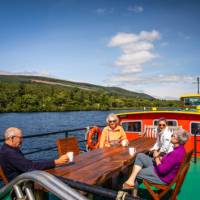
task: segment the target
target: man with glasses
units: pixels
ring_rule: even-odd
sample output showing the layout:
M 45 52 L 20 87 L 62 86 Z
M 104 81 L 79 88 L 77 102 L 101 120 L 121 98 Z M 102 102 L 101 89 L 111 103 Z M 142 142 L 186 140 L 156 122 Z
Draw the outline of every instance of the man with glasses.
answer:
M 171 137 L 172 133 L 168 128 L 167 126 L 167 122 L 165 118 L 160 118 L 158 122 L 157 134 L 157 138 L 156 142 L 152 148 L 151 147 L 151 152 L 156 151 L 158 151 L 160 153 L 168 153 L 172 151 L 173 149 L 173 144 L 169 141 L 171 141 Z
M 3 145 L 0 150 L 0 161 L 1 167 L 2 167 L 5 174 L 9 181 L 11 180 L 18 175 L 25 172 L 33 170 L 42 170 L 55 167 L 55 166 L 63 164 L 67 162 L 68 160 L 68 156 L 64 155 L 57 159 L 56 160 L 52 159 L 37 162 L 33 162 L 30 160 L 26 159 L 20 149 L 21 145 L 22 145 L 23 137 L 21 129 L 15 128 L 16 127 L 7 128 L 4 134 L 5 141 Z
M 119 126 L 119 121 L 118 117 L 114 114 L 113 115 L 112 113 L 107 116 L 106 121 L 108 125 L 103 129 L 100 140 L 100 144 L 99 146 L 100 148 L 107 147 L 116 146 L 122 144 L 125 146 L 128 145 L 128 141 L 125 133 L 122 126 Z

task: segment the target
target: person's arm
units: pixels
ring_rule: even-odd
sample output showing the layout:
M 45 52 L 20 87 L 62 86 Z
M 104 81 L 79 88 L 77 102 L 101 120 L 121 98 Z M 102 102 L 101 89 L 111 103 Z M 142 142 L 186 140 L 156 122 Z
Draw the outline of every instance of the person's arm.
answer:
M 18 152 L 11 152 L 7 155 L 7 159 L 10 165 L 14 168 L 21 172 L 25 172 L 36 169 L 40 170 L 44 169 L 51 168 L 55 167 L 55 164 L 53 159 L 47 160 L 46 161 L 34 162 L 25 158 L 22 153 Z
M 122 126 L 120 126 L 121 140 L 122 141 L 123 140 L 127 140 L 127 137 L 125 132 Z
M 160 156 L 155 157 L 154 159 L 156 163 L 156 165 L 160 165 L 161 163 L 161 161 Z
M 106 127 L 105 127 L 102 132 L 100 140 L 99 148 L 103 148 L 105 145 L 106 138 L 106 134 L 107 130 Z
M 161 164 L 160 153 L 160 152 L 155 150 L 153 153 L 153 159 L 155 160 L 156 164 L 157 165 Z
M 35 162 L 32 161 L 27 159 L 22 155 L 24 154 L 19 153 L 15 152 L 17 153 L 10 153 L 7 158 L 9 163 L 15 168 L 21 172 L 26 172 L 32 170 L 42 170 L 55 167 L 57 165 L 63 164 L 67 162 L 68 158 L 67 155 L 64 155 L 60 157 L 60 158 L 56 160 L 52 159 Z
M 158 150 L 159 148 L 159 138 L 157 136 L 156 142 L 152 148 L 151 147 L 150 151 Z
M 161 174 L 166 174 L 168 173 L 180 162 L 178 157 L 180 157 L 175 153 L 170 153 L 170 155 L 166 157 L 159 161 L 157 157 L 155 160 L 156 161 L 156 165 L 155 167 L 158 173 Z
M 68 156 L 65 154 L 61 156 L 57 159 L 55 160 L 54 161 L 54 162 L 56 166 L 64 164 L 69 160 Z

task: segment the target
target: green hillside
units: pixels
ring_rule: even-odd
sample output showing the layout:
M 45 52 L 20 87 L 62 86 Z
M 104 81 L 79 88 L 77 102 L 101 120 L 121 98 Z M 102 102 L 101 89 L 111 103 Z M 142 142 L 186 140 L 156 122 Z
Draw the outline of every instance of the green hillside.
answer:
M 75 87 L 84 90 L 89 90 L 99 92 L 106 92 L 110 93 L 114 95 L 125 96 L 129 97 L 146 98 L 154 98 L 149 95 L 142 93 L 138 93 L 130 91 L 117 87 L 105 87 L 87 83 L 74 82 L 63 80 L 45 77 L 33 76 L 28 76 L 10 75 L 0 75 L 0 82 L 19 83 L 33 83 L 41 81 L 43 83 L 47 82 L 47 84 L 52 84 L 64 86 L 69 87 Z
M 80 110 L 98 110 L 121 109 L 126 109 L 153 106 L 177 106 L 179 102 L 175 101 L 171 101 L 159 100 L 152 97 L 146 94 L 129 91 L 121 88 L 115 87 L 106 87 L 85 83 L 74 82 L 62 80 L 51 78 L 34 76 L 0 75 L 0 112 L 20 112 L 43 111 L 57 111 Z

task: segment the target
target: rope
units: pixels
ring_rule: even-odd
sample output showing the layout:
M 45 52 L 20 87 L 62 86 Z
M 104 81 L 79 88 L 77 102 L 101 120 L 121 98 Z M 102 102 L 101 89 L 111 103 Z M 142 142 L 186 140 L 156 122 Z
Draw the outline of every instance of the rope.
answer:
M 115 200 L 125 200 L 125 198 L 128 193 L 123 191 L 118 191 L 117 196 Z

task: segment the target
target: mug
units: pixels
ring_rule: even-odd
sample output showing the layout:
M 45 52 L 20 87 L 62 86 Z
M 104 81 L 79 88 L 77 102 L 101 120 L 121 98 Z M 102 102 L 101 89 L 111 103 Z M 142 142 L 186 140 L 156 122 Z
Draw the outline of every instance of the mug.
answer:
M 66 153 L 69 159 L 69 162 L 73 162 L 74 158 L 74 152 L 68 152 Z
M 136 152 L 136 149 L 133 147 L 129 147 L 129 153 L 132 157 Z

